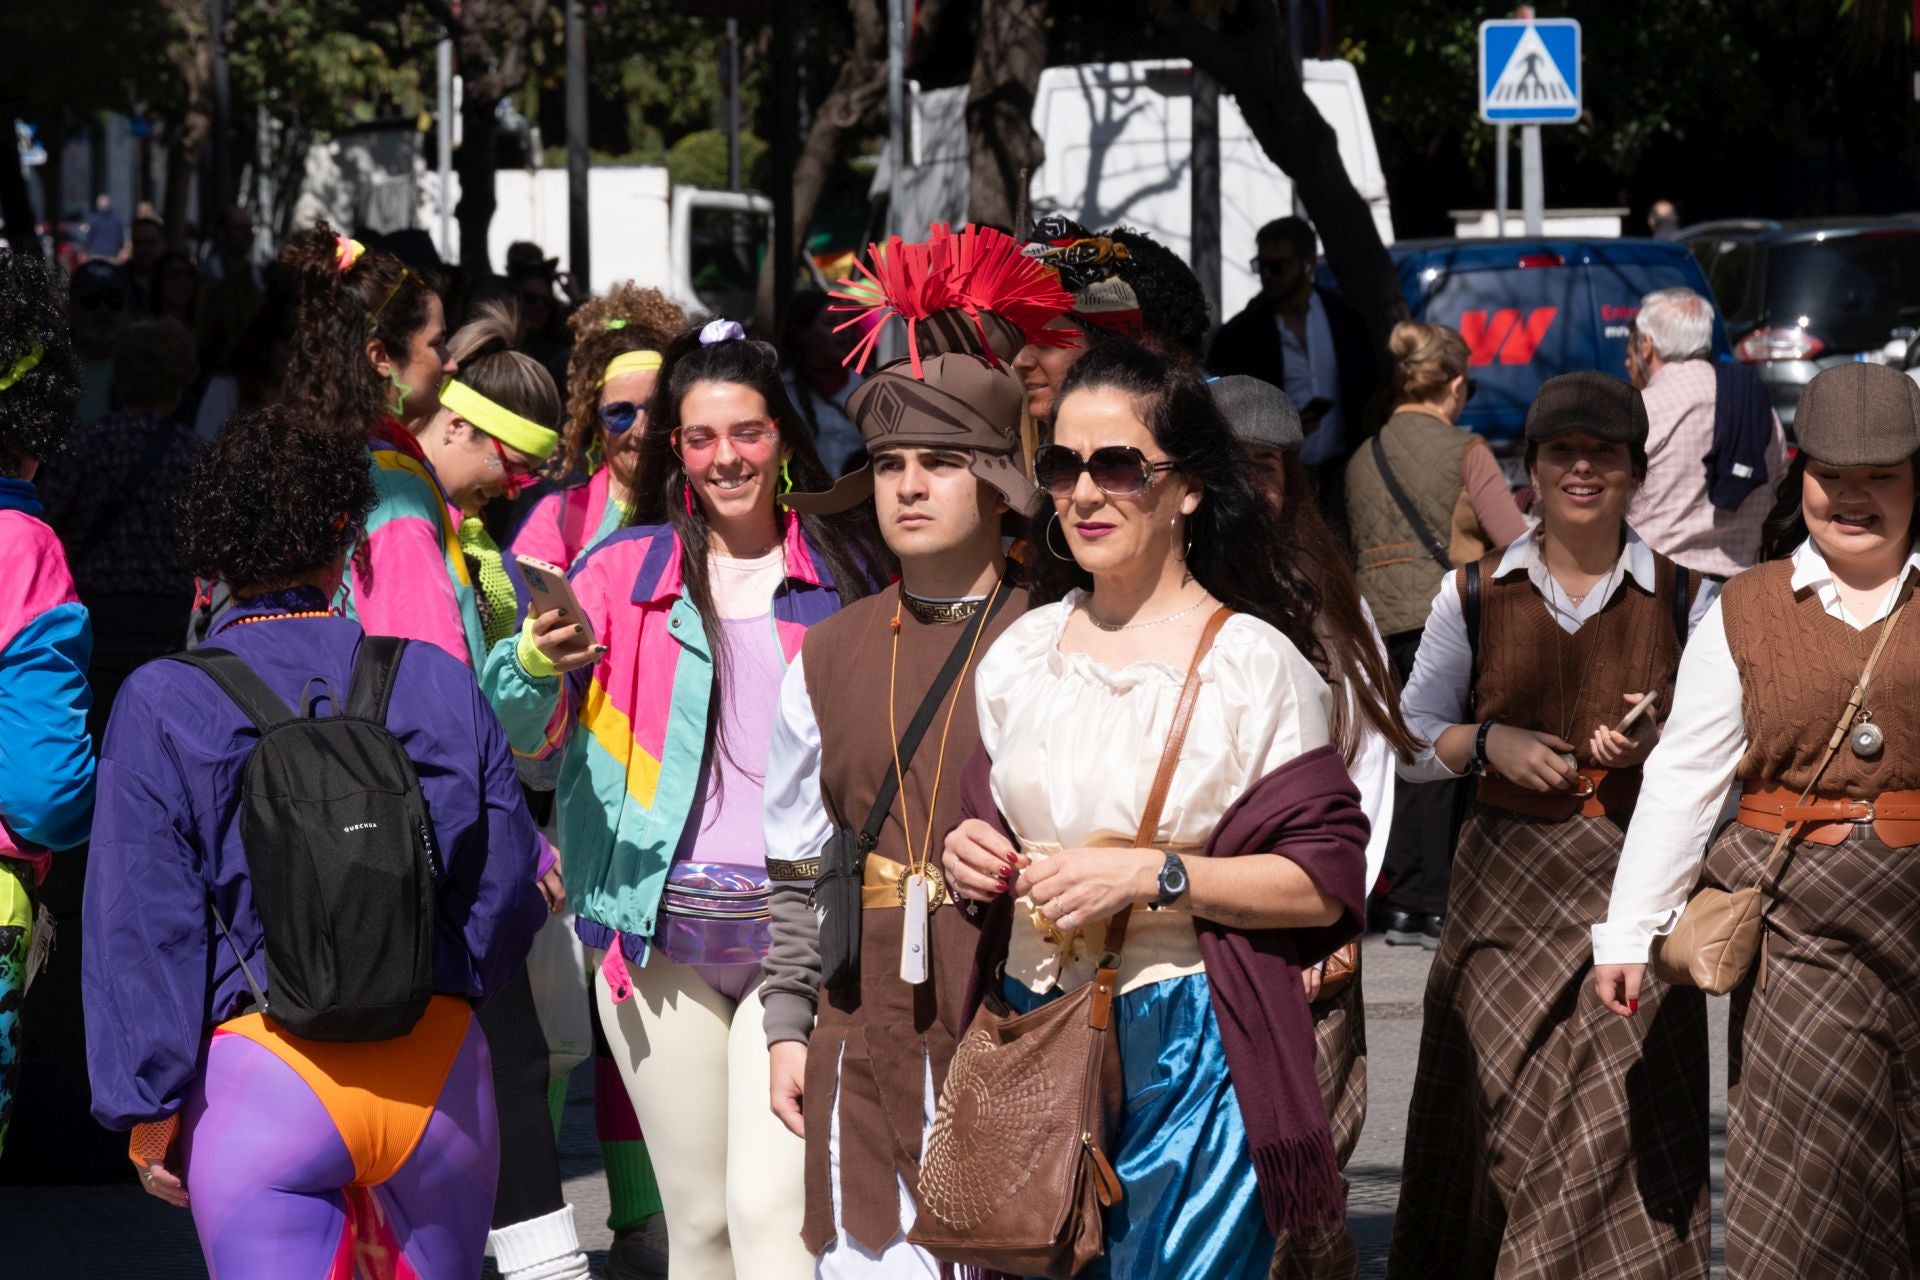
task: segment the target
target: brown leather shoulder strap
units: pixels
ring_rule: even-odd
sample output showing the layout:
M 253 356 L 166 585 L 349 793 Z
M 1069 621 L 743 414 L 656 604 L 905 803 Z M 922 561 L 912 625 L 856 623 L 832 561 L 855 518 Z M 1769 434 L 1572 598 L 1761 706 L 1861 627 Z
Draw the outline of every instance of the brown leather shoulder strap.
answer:
M 1210 616 L 1200 636 L 1189 665 L 1156 774 L 1144 808 L 1134 843 L 1135 849 L 1152 847 L 1166 799 L 1182 752 L 1200 687 L 1198 669 L 1219 633 L 1234 611 L 1223 604 Z M 1108 925 L 1101 969 L 1110 966 L 1117 971 L 1133 907 L 1127 907 L 1112 918 Z

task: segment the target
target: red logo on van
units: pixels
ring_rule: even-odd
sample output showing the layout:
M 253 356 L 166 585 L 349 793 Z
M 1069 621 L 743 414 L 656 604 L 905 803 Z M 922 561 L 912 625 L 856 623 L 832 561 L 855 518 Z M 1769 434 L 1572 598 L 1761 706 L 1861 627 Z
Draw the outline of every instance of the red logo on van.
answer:
M 1529 312 L 1523 321 L 1519 309 L 1463 312 L 1460 318 L 1460 332 L 1470 349 L 1470 365 L 1481 366 L 1498 363 L 1510 365 L 1530 363 L 1557 313 L 1557 307 L 1542 307 Z

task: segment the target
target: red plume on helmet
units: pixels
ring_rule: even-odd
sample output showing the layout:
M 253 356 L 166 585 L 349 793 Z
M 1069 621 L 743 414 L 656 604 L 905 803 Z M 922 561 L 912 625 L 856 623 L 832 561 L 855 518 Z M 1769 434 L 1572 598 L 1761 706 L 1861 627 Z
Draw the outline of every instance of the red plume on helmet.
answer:
M 1045 328 L 1049 321 L 1068 312 L 1073 302 L 1054 272 L 1024 253 L 1021 243 L 996 229 L 969 225 L 956 234 L 945 223 L 933 225 L 925 242 L 907 242 L 897 236 L 868 248 L 872 265 L 855 261 L 864 279 L 843 278 L 832 294 L 834 311 L 856 313 L 836 328 L 869 325 L 847 360 L 863 372 L 886 320 L 897 316 L 906 322 L 908 355 L 915 378 L 923 376 L 922 359 L 945 353 L 973 354 L 996 368 L 1028 343 L 1053 346 L 1077 346 L 1077 332 Z

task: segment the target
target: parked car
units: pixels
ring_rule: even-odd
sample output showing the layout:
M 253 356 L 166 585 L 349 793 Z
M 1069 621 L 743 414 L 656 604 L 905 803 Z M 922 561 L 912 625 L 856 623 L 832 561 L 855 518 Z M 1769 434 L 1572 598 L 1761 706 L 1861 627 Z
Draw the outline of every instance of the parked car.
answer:
M 1860 358 L 1899 364 L 1920 320 L 1920 217 L 1717 221 L 1685 228 L 1680 239 L 1699 258 L 1725 320 L 1737 358 L 1752 363 L 1769 388 L 1779 417 L 1790 428 L 1804 387 L 1821 369 Z
M 1473 393 L 1459 424 L 1486 436 L 1515 478 L 1526 411 L 1541 383 L 1551 376 L 1579 370 L 1597 370 L 1625 379 L 1626 339 L 1643 295 L 1659 288 L 1685 286 L 1710 297 L 1707 281 L 1694 257 L 1678 243 L 1647 240 L 1565 238 L 1489 240 L 1438 239 L 1401 242 L 1390 249 L 1413 318 L 1456 328 L 1468 342 Z M 1716 359 L 1732 358 L 1725 330 L 1716 316 L 1713 345 Z

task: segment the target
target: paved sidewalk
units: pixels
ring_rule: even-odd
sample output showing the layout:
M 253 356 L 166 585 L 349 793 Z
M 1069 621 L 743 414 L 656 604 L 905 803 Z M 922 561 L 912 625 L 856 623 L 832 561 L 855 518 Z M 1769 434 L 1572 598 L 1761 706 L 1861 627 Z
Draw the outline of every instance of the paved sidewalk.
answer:
M 206 1276 L 188 1215 L 142 1193 L 130 1180 L 124 1185 L 105 1187 L 7 1187 L 0 1190 L 0 1239 L 8 1280 L 47 1280 L 128 1274 L 131 1263 L 146 1280 L 202 1280 Z M 1347 1172 L 1352 1182 L 1348 1221 L 1360 1253 L 1362 1280 L 1383 1278 L 1398 1185 L 1406 1112 L 1417 1056 L 1422 997 L 1430 957 L 1420 948 L 1389 948 L 1376 935 L 1367 941 L 1363 962 L 1369 1047 L 1370 1104 L 1368 1121 Z M 607 1199 L 591 1114 L 589 1070 L 576 1071 L 560 1139 L 561 1169 L 582 1239 L 598 1271 L 612 1238 L 605 1225 Z M 1721 1159 L 1724 1144 L 1726 1000 L 1710 1001 L 1714 1154 L 1714 1266 L 1719 1275 Z

